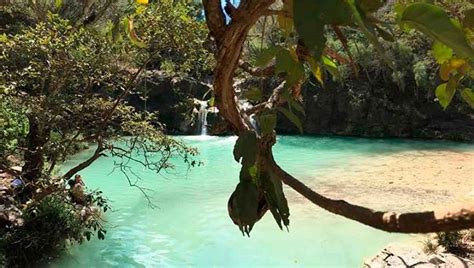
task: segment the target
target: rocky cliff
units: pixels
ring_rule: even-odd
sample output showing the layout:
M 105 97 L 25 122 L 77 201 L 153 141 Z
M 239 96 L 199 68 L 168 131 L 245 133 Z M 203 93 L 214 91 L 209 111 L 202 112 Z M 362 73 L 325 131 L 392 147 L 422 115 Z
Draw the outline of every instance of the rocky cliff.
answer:
M 445 112 L 435 99 L 433 91 L 420 91 L 408 81 L 404 89 L 389 80 L 358 78 L 343 82 L 344 84 L 327 79 L 323 87 L 314 81 L 310 81 L 303 86 L 303 105 L 306 111 L 305 115 L 299 115 L 303 123 L 305 134 L 339 135 L 371 137 L 390 137 L 444 139 L 467 141 L 474 141 L 474 111 L 460 100 L 455 98 Z M 209 89 L 210 80 L 205 82 L 189 79 L 169 77 L 158 72 L 151 72 L 145 86 L 143 81 L 138 91 L 146 91 L 146 101 L 137 95 L 131 95 L 129 102 L 140 110 L 158 111 L 158 121 L 163 123 L 168 133 L 175 134 L 195 134 L 198 127 L 196 123 L 198 106 L 194 99 L 210 99 L 211 93 L 205 94 Z M 296 127 L 279 113 L 277 129 L 278 133 L 298 134 Z M 275 81 L 265 81 L 264 86 L 264 91 L 267 95 L 275 85 Z M 209 113 L 209 125 L 219 122 L 215 114 Z
M 364 78 L 343 83 L 327 81 L 324 88 L 315 82 L 305 84 L 303 91 L 303 102 L 306 112 L 305 116 L 301 115 L 305 134 L 345 135 L 371 137 L 430 138 L 469 141 L 474 141 L 474 111 L 460 100 L 455 99 L 445 112 L 436 101 L 433 92 L 420 92 L 408 86 L 403 90 L 396 84 L 392 82 L 374 83 Z M 297 129 L 284 117 L 280 115 L 277 129 L 281 133 L 297 133 Z

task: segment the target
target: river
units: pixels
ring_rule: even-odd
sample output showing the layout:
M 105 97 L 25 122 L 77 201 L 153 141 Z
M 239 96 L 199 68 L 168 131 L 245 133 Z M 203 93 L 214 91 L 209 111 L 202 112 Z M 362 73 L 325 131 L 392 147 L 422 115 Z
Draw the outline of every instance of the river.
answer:
M 113 211 L 106 214 L 108 232 L 104 241 L 94 239 L 90 242 L 73 247 L 49 267 L 361 267 L 363 260 L 375 254 L 390 242 L 416 241 L 419 237 L 408 235 L 386 233 L 329 213 L 315 206 L 290 189 L 286 188 L 291 214 L 289 232 L 280 230 L 269 213 L 255 225 L 250 237 L 244 237 L 227 215 L 227 200 L 238 182 L 239 164 L 233 160 L 232 150 L 236 137 L 183 136 L 178 138 L 199 149 L 199 158 L 206 165 L 186 170 L 181 164 L 174 172 L 157 175 L 137 166 L 135 171 L 143 178 L 141 185 L 153 190 L 151 196 L 156 208 L 150 208 L 144 195 L 138 190 L 129 186 L 125 178 L 117 171 L 112 173 L 112 158 L 102 158 L 81 173 L 89 189 L 101 189 L 110 200 Z M 442 204 L 446 202 L 460 202 L 473 199 L 474 145 L 453 142 L 321 137 L 304 137 L 284 136 L 279 138 L 275 150 L 275 157 L 282 167 L 315 189 L 335 198 L 341 197 L 357 203 L 380 209 L 413 210 Z M 63 168 L 67 168 L 86 158 L 92 151 L 85 151 L 66 163 Z

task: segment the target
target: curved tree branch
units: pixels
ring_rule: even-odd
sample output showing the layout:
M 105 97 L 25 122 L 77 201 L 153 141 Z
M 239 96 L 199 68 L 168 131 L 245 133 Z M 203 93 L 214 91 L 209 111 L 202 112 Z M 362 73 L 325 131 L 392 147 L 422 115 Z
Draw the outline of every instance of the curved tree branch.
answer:
M 364 207 L 352 204 L 342 200 L 336 200 L 328 198 L 314 191 L 298 180 L 279 167 L 272 157 L 268 160 L 272 170 L 283 182 L 315 204 L 328 211 L 378 229 L 390 232 L 407 233 L 426 233 L 474 228 L 474 204 L 464 204 L 461 206 L 451 206 L 436 210 L 410 213 L 398 213 L 387 211 L 377 211 Z
M 260 143 L 259 157 L 264 163 L 265 168 L 269 170 L 286 184 L 315 204 L 328 211 L 384 231 L 406 233 L 424 233 L 474 228 L 474 204 L 466 204 L 461 207 L 451 207 L 430 211 L 407 213 L 399 213 L 383 211 L 377 211 L 349 203 L 343 200 L 336 200 L 328 198 L 314 191 L 279 167 L 274 160 L 271 149 L 275 141 L 275 135 L 259 137 Z M 214 72 L 214 87 L 217 104 L 221 114 L 234 128 L 238 133 L 249 129 L 244 118 L 248 112 L 240 113 L 237 107 L 235 92 L 233 86 L 235 71 L 238 67 L 243 45 L 249 30 L 260 16 L 264 16 L 274 0 L 243 0 L 236 12 L 230 25 L 223 28 L 220 22 L 222 14 L 219 0 L 205 0 L 204 4 L 206 11 L 206 15 L 211 32 L 214 36 L 218 45 L 217 62 Z M 264 103 L 270 107 L 279 103 L 278 92 L 278 87 L 268 101 Z M 214 12 L 220 12 L 217 16 Z M 224 31 L 221 36 L 220 30 Z
M 235 17 L 230 25 L 226 29 L 221 40 L 215 36 L 217 43 L 222 42 L 218 48 L 217 57 L 217 62 L 214 73 L 214 89 L 216 103 L 219 110 L 222 114 L 231 124 L 236 132 L 241 132 L 250 128 L 243 119 L 237 107 L 233 86 L 234 76 L 240 57 L 241 52 L 249 30 L 255 23 L 260 16 L 261 12 L 266 9 L 275 1 L 273 0 L 261 0 L 259 1 L 249 1 L 241 2 L 241 7 L 238 8 L 235 14 Z M 208 25 L 214 17 L 209 17 Z M 206 14 L 211 13 L 209 9 Z
M 88 159 L 72 168 L 61 177 L 66 180 L 70 179 L 73 175 L 89 166 L 90 165 L 96 160 L 100 157 L 104 155 L 102 152 L 106 149 L 103 146 L 102 142 L 99 141 L 97 148 L 92 156 L 88 158 Z
M 275 63 L 268 66 L 262 67 L 260 68 L 251 66 L 251 64 L 247 62 L 240 60 L 239 63 L 239 67 L 246 72 L 253 76 L 260 77 L 268 77 L 274 74 L 275 67 Z
M 225 16 L 221 7 L 221 0 L 203 0 L 204 9 L 205 13 L 206 19 L 207 24 L 210 31 L 210 35 L 214 37 L 218 45 L 219 45 L 226 26 L 225 21 Z

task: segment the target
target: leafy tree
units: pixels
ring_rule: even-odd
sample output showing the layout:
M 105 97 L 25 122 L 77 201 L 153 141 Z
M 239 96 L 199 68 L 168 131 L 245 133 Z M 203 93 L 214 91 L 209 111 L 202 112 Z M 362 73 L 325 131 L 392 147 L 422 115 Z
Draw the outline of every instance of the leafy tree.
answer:
M 125 103 L 125 98 L 142 78 L 142 73 L 149 58 L 139 65 L 118 63 L 115 59 L 120 56 L 118 47 L 110 43 L 105 36 L 94 34 L 82 27 L 74 27 L 57 15 L 49 13 L 48 20 L 27 28 L 22 32 L 2 39 L 0 49 L 0 100 L 2 104 L 0 119 L 2 132 L 0 136 L 0 169 L 23 179 L 26 185 L 16 194 L 13 204 L 2 192 L 1 204 L 9 206 L 12 211 L 19 211 L 14 206 L 22 208 L 23 214 L 28 216 L 23 226 L 4 232 L 3 220 L 0 216 L 1 234 L 9 244 L 18 245 L 14 238 L 37 239 L 27 231 L 37 225 L 36 213 L 30 213 L 54 196 L 67 203 L 68 196 L 65 192 L 66 181 L 101 157 L 110 155 L 119 160 L 113 162 L 117 169 L 124 173 L 130 185 L 136 187 L 148 197 L 147 192 L 130 177 L 131 172 L 129 164 L 133 162 L 156 172 L 174 167 L 169 160 L 173 158 L 180 158 L 190 167 L 198 163 L 194 160 L 197 150 L 166 136 L 156 123 L 156 115 L 152 113 L 140 113 Z M 57 174 L 55 167 L 75 151 L 70 149 L 79 143 L 87 143 L 96 148 L 89 158 L 61 174 Z M 87 232 L 72 235 L 68 232 L 54 237 L 61 239 L 69 239 L 81 242 L 80 236 L 90 237 L 92 229 L 97 230 L 99 238 L 103 238 L 105 233 L 102 227 L 97 227 L 98 221 L 82 223 Z M 102 197 L 91 195 L 93 204 L 105 211 L 107 206 Z M 11 168 L 11 155 L 23 163 L 21 172 Z M 61 212 L 71 214 L 70 206 L 62 206 L 64 211 L 55 210 L 49 214 L 52 218 L 61 216 Z M 10 261 L 15 250 L 10 248 L 7 257 Z M 44 250 L 50 250 L 49 246 L 57 244 L 48 242 Z
M 138 112 L 125 101 L 128 94 L 133 91 L 143 78 L 146 65 L 158 52 L 146 52 L 141 48 L 124 43 L 113 43 L 110 37 L 73 24 L 56 14 L 48 13 L 48 19 L 31 26 L 21 26 L 23 30 L 15 34 L 4 34 L 0 41 L 0 104 L 0 169 L 23 179 L 25 184 L 13 198 L 3 193 L 0 202 L 7 209 L 0 212 L 0 251 L 5 250 L 7 263 L 17 260 L 29 261 L 40 259 L 46 255 L 55 254 L 63 248 L 65 239 L 82 243 L 84 236 L 89 240 L 93 229 L 102 240 L 106 232 L 100 224 L 100 217 L 84 221 L 76 218 L 78 213 L 68 198 L 65 182 L 98 159 L 109 155 L 115 157 L 114 167 L 125 175 L 130 185 L 142 191 L 152 205 L 146 191 L 132 177 L 135 173 L 131 171 L 130 163 L 137 163 L 150 170 L 157 172 L 174 167 L 170 159 L 181 158 L 187 166 L 199 164 L 194 160 L 197 150 L 165 135 L 156 120 L 157 114 Z M 59 174 L 56 167 L 76 151 L 71 148 L 82 143 L 87 143 L 95 149 L 88 159 Z M 105 212 L 108 206 L 99 193 L 89 195 L 89 202 Z M 31 250 L 26 257 L 15 255 L 24 243 L 31 243 L 44 251 Z M 23 212 L 22 226 L 4 221 L 4 213 L 11 213 L 17 217 Z M 49 221 L 55 221 L 56 217 L 65 222 L 65 232 L 60 228 L 52 228 Z M 56 207 L 46 210 L 47 217 L 39 213 L 54 198 Z M 125 61 L 128 53 L 147 56 L 133 61 Z M 21 171 L 11 168 L 12 155 L 22 166 Z M 37 236 L 38 232 L 50 232 L 51 236 L 44 240 L 45 235 Z M 4 230 L 5 224 L 11 228 Z
M 25 148 L 22 154 L 25 164 L 21 175 L 30 182 L 49 176 L 58 162 L 68 158 L 68 147 L 77 142 L 86 142 L 93 143 L 98 147 L 92 157 L 66 173 L 62 176 L 67 179 L 90 164 L 95 160 L 108 152 L 130 160 L 134 159 L 132 151 L 141 149 L 145 153 L 160 153 L 165 160 L 176 154 L 182 156 L 190 164 L 188 157 L 196 154 L 195 150 L 167 137 L 151 123 L 154 114 L 139 114 L 131 107 L 123 103 L 124 97 L 135 86 L 143 67 L 131 74 L 124 68 L 114 62 L 114 50 L 104 37 L 93 35 L 83 28 L 77 29 L 70 26 L 68 22 L 50 14 L 50 20 L 45 23 L 40 23 L 18 35 L 10 36 L 4 42 L 0 51 L 0 55 L 3 64 L 0 70 L 5 95 L 10 99 L 10 105 L 24 108 L 23 115 L 28 118 L 28 134 L 22 142 Z M 145 165 L 157 171 L 169 167 L 167 161 L 157 162 L 151 161 Z M 124 148 L 118 147 L 113 143 L 124 135 L 131 135 L 129 146 Z M 13 151 L 2 151 L 0 156 L 4 159 L 10 154 L 21 153 Z M 53 133 L 60 139 L 50 140 Z
M 389 31 L 396 26 L 405 31 L 419 31 L 434 41 L 432 53 L 440 65 L 440 79 L 444 81 L 435 91 L 441 106 L 446 107 L 456 92 L 469 104 L 473 106 L 472 89 L 467 88 L 473 75 L 472 62 L 474 55 L 472 44 L 472 9 L 466 9 L 459 13 L 446 10 L 444 2 L 432 3 L 412 1 L 399 1 L 395 4 L 384 1 L 348 0 L 283 0 L 281 4 L 274 0 L 243 0 L 237 7 L 228 2 L 223 10 L 219 0 L 203 0 L 208 28 L 217 48 L 215 52 L 214 87 L 215 102 L 221 114 L 239 137 L 234 149 L 235 160 L 242 164 L 239 184 L 229 200 L 229 215 L 243 233 L 249 233 L 256 222 L 269 210 L 280 227 L 289 225 L 289 208 L 281 186 L 283 182 L 317 205 L 331 212 L 379 229 L 392 232 L 421 233 L 472 228 L 474 224 L 474 209 L 469 205 L 441 210 L 413 213 L 401 213 L 377 211 L 340 200 L 330 199 L 309 188 L 278 166 L 272 155 L 272 147 L 276 141 L 274 131 L 277 113 L 287 117 L 302 131 L 301 123 L 296 113 L 305 113 L 299 102 L 301 86 L 311 73 L 322 84 L 325 72 L 337 77 L 337 65 L 347 64 L 356 74 L 359 68 L 352 58 L 349 47 L 349 41 L 343 30 L 359 31 L 384 63 L 394 71 L 394 79 L 401 79 L 393 61 L 385 51 L 383 42 L 392 42 L 395 38 Z M 234 81 L 238 69 L 258 77 L 276 76 L 281 82 L 266 101 L 257 101 L 251 109 L 245 109 L 237 103 Z M 283 39 L 261 51 L 252 65 L 242 54 L 245 42 L 249 41 L 249 33 L 256 23 L 264 17 L 277 18 Z M 331 36 L 336 37 L 347 53 L 347 57 L 339 54 L 329 45 Z M 396 15 L 394 19 L 379 17 L 380 9 L 394 8 Z M 252 124 L 250 117 L 256 118 L 258 124 Z
M 147 68 L 153 68 L 168 72 L 171 75 L 184 75 L 198 78 L 211 73 L 212 67 L 214 63 L 214 59 L 211 53 L 206 49 L 205 44 L 208 33 L 206 25 L 204 21 L 200 21 L 195 17 L 199 8 L 189 4 L 185 1 L 162 0 L 157 3 L 153 3 L 146 6 L 142 5 L 134 5 L 130 6 L 130 14 L 122 23 L 126 23 L 127 32 L 130 40 L 135 44 L 139 46 L 143 46 L 150 53 L 157 53 L 149 63 Z
M 0 125 L 1 129 L 0 136 L 0 151 L 10 151 L 15 149 L 18 145 L 18 140 L 24 138 L 28 132 L 28 128 L 27 119 L 24 115 L 22 110 L 17 107 L 11 105 L 10 101 L 2 95 L 0 98 L 0 105 L 2 108 L 0 111 Z

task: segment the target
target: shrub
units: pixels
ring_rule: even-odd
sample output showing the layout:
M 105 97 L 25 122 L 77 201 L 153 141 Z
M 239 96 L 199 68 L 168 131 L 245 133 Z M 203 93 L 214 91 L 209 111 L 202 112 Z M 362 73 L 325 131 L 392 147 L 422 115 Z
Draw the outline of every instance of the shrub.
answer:
M 428 238 L 422 242 L 423 244 L 423 252 L 427 254 L 434 254 L 438 253 L 439 245 L 430 238 Z
M 465 256 L 467 253 L 468 248 L 467 245 L 463 242 L 463 238 L 464 234 L 459 231 L 451 231 L 449 232 L 445 232 L 437 233 L 436 238 L 438 245 L 439 245 L 443 246 L 446 250 L 448 252 L 461 256 Z
M 95 230 L 99 229 L 98 235 L 100 239 L 104 238 L 105 232 L 102 228 L 99 215 L 91 213 L 87 216 L 82 215 L 78 208 L 67 199 L 66 192 L 58 192 L 50 195 L 44 198 L 35 206 L 24 211 L 24 222 L 22 226 L 16 227 L 6 231 L 0 234 L 0 252 L 4 252 L 4 261 L 7 266 L 22 266 L 26 264 L 31 264 L 43 262 L 57 255 L 63 251 L 69 243 L 79 243 L 83 242 L 85 238 L 89 239 L 92 234 L 91 228 Z M 91 201 L 97 200 L 94 196 Z M 89 208 L 86 205 L 82 210 Z

